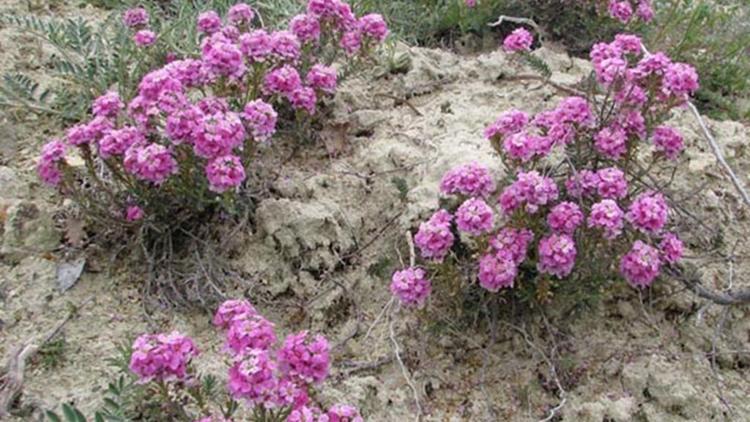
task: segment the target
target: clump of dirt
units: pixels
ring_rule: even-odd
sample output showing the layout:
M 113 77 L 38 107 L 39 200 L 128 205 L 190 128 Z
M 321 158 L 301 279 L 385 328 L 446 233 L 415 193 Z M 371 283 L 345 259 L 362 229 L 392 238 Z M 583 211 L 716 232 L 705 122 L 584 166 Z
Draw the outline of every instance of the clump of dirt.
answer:
M 487 164 L 499 178 L 506 171 L 482 135 L 484 127 L 506 108 L 537 112 L 554 106 L 566 94 L 540 82 L 511 80 L 510 75 L 530 72 L 499 50 L 469 58 L 444 51 L 398 45 L 397 52 L 412 57 L 408 72 L 347 80 L 336 97 L 331 136 L 351 150 L 334 158 L 292 160 L 278 168 L 283 177 L 273 182 L 274 197 L 259 202 L 254 228 L 239 233 L 242 247 L 230 266 L 246 280 L 232 287 L 231 297 L 247 297 L 285 333 L 303 329 L 324 332 L 334 345 L 333 373 L 318 399 L 326 404 L 343 401 L 360 406 L 368 421 L 411 420 L 417 411 L 412 382 L 426 420 L 533 420 L 543 418 L 555 407 L 564 419 L 586 421 L 749 419 L 750 407 L 746 400 L 749 355 L 745 348 L 750 321 L 747 308 L 723 309 L 700 300 L 668 279 L 644 297 L 623 284 L 592 308 L 572 317 L 536 316 L 469 327 L 433 309 L 434 322 L 428 326 L 413 313 L 401 309 L 377 320 L 389 300 L 389 274 L 404 261 L 404 233 L 437 208 L 439 179 L 448 168 L 473 160 Z M 22 402 L 41 409 L 72 401 L 86 413 L 95 409 L 110 371 L 104 359 L 114 355 L 117 345 L 146 330 L 177 329 L 193 336 L 201 347 L 199 369 L 223 377 L 221 340 L 206 314 L 168 311 L 144 315 L 137 273 L 116 264 L 97 265 L 103 272 L 86 272 L 73 288 L 61 294 L 56 288 L 56 267 L 66 257 L 48 249 L 27 251 L 0 266 L 0 353 L 40 335 L 70 313 L 69 303 L 80 307 L 62 332 L 66 342 L 65 359 L 54 369 L 31 365 Z M 694 121 L 686 112 L 677 112 L 672 123 L 684 132 L 689 147 L 669 195 L 701 224 L 684 218 L 679 230 L 691 245 L 691 260 L 702 267 L 704 278 L 713 288 L 743 287 L 748 269 L 740 258 L 748 253 L 744 240 L 749 226 L 741 202 L 719 170 Z M 33 181 L 31 153 L 21 149 L 20 158 L 0 175 L 18 188 L 0 188 L 3 203 L 32 200 L 41 213 L 51 213 L 57 207 Z M 750 166 L 744 147 L 749 129 L 737 123 L 708 121 L 728 157 L 746 182 Z M 553 82 L 573 87 L 591 71 L 587 63 L 543 47 L 533 53 L 550 63 Z M 31 236 L 30 228 L 51 227 L 52 222 L 41 221 L 19 226 L 17 237 Z M 394 354 L 396 342 L 411 381 L 407 382 Z M 553 366 L 565 392 L 561 393 L 549 365 Z M 712 259 L 720 253 L 737 259 Z M 18 130 L 32 131 L 34 121 Z

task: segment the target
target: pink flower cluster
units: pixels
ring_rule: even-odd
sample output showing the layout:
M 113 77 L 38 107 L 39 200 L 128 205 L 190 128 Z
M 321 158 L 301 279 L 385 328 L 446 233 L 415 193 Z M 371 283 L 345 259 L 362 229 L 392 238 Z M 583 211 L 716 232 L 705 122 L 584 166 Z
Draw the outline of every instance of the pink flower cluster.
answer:
M 288 407 L 294 411 L 304 413 L 308 403 L 307 392 L 308 386 L 320 383 L 327 378 L 330 366 L 330 349 L 328 341 L 321 335 L 312 337 L 305 331 L 287 336 L 282 346 L 274 350 L 277 340 L 273 325 L 260 315 L 250 303 L 244 300 L 228 300 L 219 307 L 213 318 L 213 325 L 226 330 L 227 348 L 235 361 L 229 370 L 229 390 L 234 398 L 243 400 L 252 406 L 262 406 L 267 408 Z
M 420 224 L 414 240 L 423 257 L 428 261 L 428 268 L 411 267 L 393 274 L 392 293 L 406 302 L 425 303 L 420 293 L 430 290 L 424 274 L 437 274 L 469 257 L 476 258 L 476 274 L 479 286 L 492 292 L 515 287 L 518 281 L 545 274 L 561 279 L 574 277 L 577 261 L 606 259 L 607 254 L 618 256 L 620 275 L 633 286 L 641 288 L 651 285 L 664 266 L 677 264 L 684 254 L 684 245 L 675 234 L 666 232 L 670 211 L 664 194 L 653 191 L 643 191 L 639 168 L 633 169 L 636 153 L 649 140 L 654 146 L 653 160 L 675 159 L 684 147 L 684 139 L 675 129 L 660 125 L 697 87 L 697 77 L 689 66 L 672 62 L 662 53 L 643 58 L 640 38 L 620 33 L 610 44 L 600 43 L 593 48 L 591 56 L 599 82 L 613 94 L 605 100 L 605 107 L 594 107 L 585 99 L 577 96 L 565 98 L 553 109 L 531 116 L 520 110 L 509 110 L 487 127 L 484 134 L 501 158 L 512 178 L 496 197 L 494 184 L 488 170 L 473 163 L 455 168 L 445 174 L 440 185 L 441 194 L 458 196 L 465 201 L 459 205 L 449 201 L 427 221 Z M 611 271 L 615 266 L 605 261 L 587 263 Z M 458 230 L 475 238 L 456 237 L 451 225 L 454 219 Z M 561 150 L 562 157 L 549 154 L 555 146 Z M 488 204 L 496 204 L 500 214 Z M 527 253 L 533 245 L 536 253 Z M 448 255 L 452 247 L 456 253 Z
M 685 102 L 699 87 L 698 76 L 694 68 L 687 64 L 672 62 L 665 54 L 658 52 L 652 55 L 644 55 L 640 38 L 633 35 L 619 34 L 612 43 L 598 43 L 593 46 L 590 55 L 598 81 L 606 87 L 614 88 L 615 100 L 623 106 L 618 124 L 633 134 L 642 135 L 643 127 L 643 112 L 667 109 Z M 652 110 L 640 110 L 636 107 L 644 107 L 649 91 L 653 94 L 654 100 L 650 106 Z
M 393 273 L 390 289 L 393 295 L 395 296 L 405 305 L 421 307 L 424 305 L 427 298 L 431 292 L 431 282 L 428 278 L 424 269 L 417 267 L 409 267 Z
M 189 190 L 206 189 L 196 196 L 215 203 L 215 195 L 227 195 L 237 191 L 245 180 L 258 142 L 265 144 L 275 134 L 279 118 L 277 110 L 288 106 L 308 117 L 316 114 L 321 99 L 335 94 L 339 80 L 336 68 L 321 63 L 320 51 L 349 34 L 355 34 L 358 40 L 357 54 L 368 55 L 388 34 L 387 26 L 380 15 L 372 14 L 356 18 L 348 4 L 340 0 L 309 0 L 306 13 L 292 19 L 289 30 L 268 31 L 251 28 L 257 13 L 246 2 L 233 5 L 224 17 L 213 11 L 202 12 L 195 23 L 201 38 L 200 51 L 192 58 L 180 59 L 172 56 L 163 67 L 153 69 L 141 78 L 134 96 L 126 104 L 117 92 L 109 91 L 92 101 L 92 119 L 71 127 L 66 131 L 65 142 L 50 142 L 44 149 L 36 167 L 40 177 L 45 183 L 55 186 L 68 179 L 62 177 L 65 166 L 65 152 L 68 146 L 80 148 L 89 168 L 93 168 L 93 161 L 101 159 L 125 190 L 160 189 L 166 195 Z M 137 45 L 143 47 L 156 43 L 159 35 L 148 28 L 149 16 L 145 8 L 134 8 L 123 12 L 122 21 L 130 30 Z M 194 176 L 205 175 L 206 183 L 201 183 Z M 148 201 L 138 201 L 147 209 L 151 207 Z M 226 97 L 212 96 L 211 93 L 223 93 Z
M 139 382 L 144 383 L 156 380 L 162 382 L 185 380 L 188 376 L 188 366 L 193 358 L 200 353 L 191 339 L 177 332 L 173 332 L 169 334 L 144 334 L 137 338 L 133 344 L 129 367 L 139 378 Z
M 645 22 L 650 22 L 654 16 L 654 10 L 650 0 L 610 0 L 608 6 L 608 11 L 610 16 L 625 24 L 630 22 L 634 15 Z
M 540 208 L 549 204 L 557 199 L 559 194 L 557 186 L 552 178 L 540 175 L 538 171 L 533 170 L 528 172 L 519 172 L 515 182 L 505 188 L 499 198 L 498 202 L 503 212 L 507 215 L 509 215 L 523 205 L 526 212 L 533 214 L 537 212 Z
M 324 412 L 310 403 L 308 393 L 314 384 L 319 384 L 327 378 L 330 366 L 330 345 L 323 335 L 311 336 L 305 331 L 287 336 L 282 346 L 275 350 L 276 337 L 272 324 L 264 319 L 247 300 L 226 300 L 217 310 L 213 318 L 213 324 L 226 331 L 228 349 L 231 355 L 231 363 L 228 369 L 227 389 L 234 399 L 241 400 L 252 408 L 276 409 L 288 415 L 287 421 L 364 421 L 355 407 L 344 404 L 336 404 Z M 130 368 L 138 377 L 140 383 L 156 382 L 160 383 L 178 381 L 170 385 L 170 389 L 191 388 L 201 383 L 190 366 L 192 359 L 199 353 L 191 339 L 174 331 L 170 334 L 141 335 L 133 344 Z M 204 416 L 197 421 L 212 422 L 232 421 L 221 416 Z M 185 394 L 186 399 L 196 396 Z
M 491 230 L 493 226 L 494 218 L 494 213 L 487 203 L 478 198 L 470 198 L 461 205 L 456 212 L 456 223 L 459 230 L 473 236 L 478 236 Z
M 495 182 L 487 167 L 476 162 L 472 162 L 467 164 L 456 167 L 447 172 L 443 177 L 440 184 L 440 189 L 443 194 L 448 195 L 461 195 L 469 197 L 487 197 L 494 193 L 496 187 Z
M 529 31 L 523 28 L 517 28 L 503 40 L 503 48 L 507 52 L 530 51 L 533 41 L 533 36 Z
M 420 251 L 422 257 L 426 259 L 442 262 L 452 246 L 454 242 L 454 236 L 451 230 L 451 223 L 453 216 L 445 210 L 439 210 L 427 221 L 420 224 L 419 229 L 413 238 L 416 246 Z

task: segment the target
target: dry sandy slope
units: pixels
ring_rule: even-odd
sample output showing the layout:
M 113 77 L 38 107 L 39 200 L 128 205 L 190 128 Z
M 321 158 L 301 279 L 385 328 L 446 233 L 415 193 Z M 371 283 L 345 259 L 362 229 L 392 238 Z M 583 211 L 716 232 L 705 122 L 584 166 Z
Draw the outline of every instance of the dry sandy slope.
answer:
M 390 258 L 389 271 L 398 261 L 397 249 L 404 250 L 403 233 L 437 207 L 437 182 L 445 169 L 473 159 L 485 162 L 501 175 L 504 169 L 480 134 L 485 125 L 511 106 L 533 112 L 554 106 L 561 97 L 549 87 L 498 80 L 501 74 L 528 73 L 499 52 L 464 58 L 444 51 L 399 47 L 412 56 L 412 69 L 404 75 L 348 81 L 336 99 L 336 120 L 348 124 L 350 150 L 337 159 L 301 159 L 287 165 L 271 189 L 277 198 L 265 200 L 258 209 L 256 232 L 243 234 L 242 253 L 232 264 L 248 278 L 234 293 L 245 293 L 285 332 L 305 328 L 326 333 L 335 345 L 334 373 L 320 398 L 323 403 L 344 400 L 359 405 L 369 421 L 409 421 L 415 410 L 411 393 L 398 366 L 391 361 L 370 369 L 355 369 L 367 362 L 385 361 L 394 354 L 386 323 L 382 320 L 365 340 L 365 333 L 389 299 L 388 280 L 367 269 Z M 718 344 L 717 374 L 713 375 L 707 355 L 711 350 L 720 308 L 706 304 L 665 281 L 666 287 L 641 301 L 635 292 L 623 286 L 588 314 L 567 320 L 552 320 L 557 329 L 558 356 L 576 377 L 564 386 L 569 393 L 562 413 L 565 421 L 638 420 L 654 421 L 750 419 L 748 375 L 750 320 L 746 307 L 729 310 Z M 45 253 L 47 247 L 19 253 L 20 262 L 1 267 L 0 351 L 4 354 L 20 342 L 47 330 L 67 314 L 67 303 L 80 304 L 93 297 L 63 330 L 68 346 L 62 367 L 53 371 L 31 365 L 24 401 L 48 406 L 71 400 L 87 411 L 95 407 L 107 368 L 103 358 L 111 356 L 118 341 L 147 329 L 137 291 L 138 276 L 116 266 L 113 275 L 87 272 L 74 288 L 62 295 L 54 291 L 56 258 Z M 540 354 L 516 332 L 501 322 L 494 343 L 484 330 L 474 331 L 446 323 L 428 333 L 414 315 L 402 310 L 395 314 L 394 332 L 418 389 L 427 420 L 535 420 L 560 401 L 552 388 L 543 388 L 550 372 Z M 747 222 L 728 183 L 722 179 L 697 130 L 697 125 L 686 116 L 675 117 L 691 145 L 675 189 L 683 204 L 710 224 L 724 227 L 724 254 L 747 232 Z M 221 375 L 220 342 L 206 315 L 165 312 L 155 316 L 154 324 L 162 329 L 175 328 L 194 335 L 204 351 L 198 362 L 201 369 Z M 45 200 L 49 195 L 34 183 L 27 150 L 12 165 L 1 193 L 5 204 L 33 203 L 41 210 L 32 227 L 50 224 L 43 216 L 58 206 Z M 749 162 L 743 154 L 748 129 L 736 123 L 710 122 L 728 155 L 746 181 Z M 536 52 L 551 63 L 557 83 L 574 84 L 588 72 L 586 63 L 546 50 Z M 527 325 L 531 343 L 548 353 L 552 345 L 538 316 L 508 322 Z M 708 281 L 725 288 L 728 267 L 724 261 L 705 266 Z M 735 287 L 747 278 L 747 267 L 739 258 L 733 268 Z M 393 100 L 376 94 L 408 98 L 421 115 L 404 105 L 394 107 Z M 684 237 L 697 243 L 702 235 L 689 224 L 683 226 Z M 403 199 L 392 178 L 402 178 L 409 192 Z M 689 194 L 706 181 L 702 196 Z M 747 248 L 740 243 L 734 253 L 744 257 Z M 709 252 L 694 250 L 691 255 L 699 258 Z M 54 246 L 53 235 L 40 234 Z M 31 132 L 28 126 L 18 126 L 18 131 Z M 320 148 L 309 154 L 319 156 Z

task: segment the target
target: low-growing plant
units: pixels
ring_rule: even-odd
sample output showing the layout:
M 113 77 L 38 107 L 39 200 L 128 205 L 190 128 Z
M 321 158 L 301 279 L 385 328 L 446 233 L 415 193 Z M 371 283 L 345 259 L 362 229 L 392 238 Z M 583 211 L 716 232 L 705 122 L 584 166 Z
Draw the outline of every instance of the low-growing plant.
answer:
M 342 77 L 373 61 L 373 53 L 389 33 L 381 15 L 370 14 L 357 18 L 347 3 L 339 0 L 309 0 L 306 13 L 291 17 L 287 29 L 272 31 L 256 27 L 259 18 L 250 6 L 241 2 L 230 7 L 224 17 L 211 10 L 198 14 L 192 33 L 184 33 L 185 43 L 165 47 L 167 63 L 146 73 L 131 94 L 113 89 L 96 98 L 91 105 L 92 118 L 68 128 L 64 139 L 53 139 L 43 147 L 37 166 L 39 177 L 66 197 L 74 199 L 87 218 L 110 227 L 119 225 L 138 229 L 146 250 L 169 256 L 182 242 L 178 238 L 202 237 L 193 228 L 217 217 L 223 218 L 248 214 L 254 206 L 245 193 L 254 183 L 247 177 L 262 167 L 263 155 L 272 148 L 271 139 L 279 128 L 298 143 L 312 139 L 327 98 L 333 96 Z M 130 35 L 121 41 L 137 51 L 159 48 L 164 33 L 150 27 L 150 14 L 143 8 L 125 10 L 121 18 Z
M 356 408 L 345 404 L 333 405 L 324 412 L 314 403 L 315 391 L 328 376 L 330 367 L 330 346 L 325 337 L 318 335 L 313 337 L 306 331 L 288 335 L 280 347 L 276 347 L 278 341 L 273 323 L 261 316 L 247 300 L 228 300 L 219 307 L 214 316 L 213 324 L 225 332 L 226 340 L 224 350 L 228 356 L 226 388 L 228 395 L 220 390 L 218 376 L 198 374 L 193 361 L 201 354 L 192 339 L 177 332 L 141 335 L 114 360 L 121 370 L 121 375 L 109 385 L 105 395 L 103 408 L 95 413 L 94 420 L 99 421 L 133 420 L 140 415 L 148 420 L 192 421 L 211 422 L 239 420 L 258 422 L 299 422 L 308 421 L 331 422 L 355 422 L 363 420 Z M 70 405 L 62 405 L 63 417 L 69 422 L 80 422 L 86 420 L 81 411 Z M 46 412 L 49 420 L 56 421 L 62 420 L 57 413 L 51 410 Z
M 676 264 L 683 254 L 683 243 L 669 229 L 670 208 L 664 192 L 669 182 L 658 181 L 654 176 L 657 171 L 676 167 L 685 142 L 677 130 L 663 124 L 674 108 L 683 105 L 698 88 L 698 76 L 691 66 L 673 61 L 663 54 L 645 55 L 640 38 L 622 33 L 611 43 L 596 43 L 590 56 L 598 86 L 587 97 L 573 96 L 563 99 L 556 108 L 531 116 L 521 110 L 506 111 L 484 131 L 486 137 L 502 160 L 508 173 L 498 184 L 487 167 L 476 163 L 463 164 L 446 173 L 440 185 L 444 206 L 427 221 L 420 224 L 413 240 L 425 264 L 394 272 L 390 290 L 406 305 L 424 306 L 436 281 L 438 298 L 475 296 L 478 288 L 529 303 L 545 303 L 556 297 L 585 292 L 597 293 L 622 278 L 638 290 L 648 288 L 660 275 L 662 268 Z M 523 31 L 512 35 L 505 42 L 506 50 L 529 51 L 532 37 Z

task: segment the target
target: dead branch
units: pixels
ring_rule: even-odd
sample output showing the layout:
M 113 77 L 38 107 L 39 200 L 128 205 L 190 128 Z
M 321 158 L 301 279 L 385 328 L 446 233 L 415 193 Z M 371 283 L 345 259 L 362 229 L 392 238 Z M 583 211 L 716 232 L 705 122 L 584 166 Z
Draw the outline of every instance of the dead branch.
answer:
M 24 372 L 27 361 L 33 357 L 41 347 L 51 341 L 54 337 L 58 335 L 63 326 L 75 316 L 77 312 L 69 312 L 67 316 L 62 320 L 45 335 L 39 339 L 30 341 L 16 348 L 10 355 L 3 369 L 3 373 L 0 376 L 0 419 L 4 418 L 9 416 L 13 405 L 22 392 L 24 381 Z M 83 302 L 82 306 L 94 298 L 90 298 Z M 38 340 L 39 345 L 36 344 Z
M 696 272 L 692 274 L 686 274 L 684 268 L 678 266 L 669 268 L 666 272 L 700 297 L 711 301 L 716 304 L 728 306 L 733 305 L 741 305 L 750 303 L 750 289 L 745 289 L 725 292 L 721 292 L 707 288 L 703 285 L 700 272 Z

